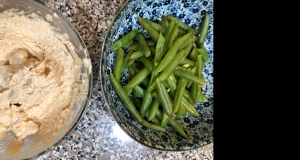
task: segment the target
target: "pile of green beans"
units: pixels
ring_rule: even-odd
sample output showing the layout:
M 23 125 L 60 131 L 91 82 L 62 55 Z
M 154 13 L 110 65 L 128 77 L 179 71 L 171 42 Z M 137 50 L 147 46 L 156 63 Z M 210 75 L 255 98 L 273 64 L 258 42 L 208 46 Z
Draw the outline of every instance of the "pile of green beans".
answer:
M 202 73 L 206 62 L 207 64 L 210 60 L 207 51 L 204 45 L 204 41 L 207 36 L 210 18 L 210 14 L 205 14 L 201 23 L 198 32 L 171 15 L 163 16 L 160 22 L 156 23 L 144 18 L 138 16 L 137 20 L 149 36 L 146 36 L 138 31 L 138 29 L 134 29 L 112 44 L 110 48 L 111 51 L 116 51 L 116 59 L 113 72 L 110 76 L 110 80 L 113 87 L 127 109 L 136 121 L 148 128 L 159 131 L 165 132 L 165 126 L 168 125 L 185 138 L 189 138 L 180 123 L 176 120 L 187 114 L 196 117 L 201 117 L 194 106 L 199 102 L 203 102 L 207 99 L 203 93 L 203 89 L 206 85 L 205 79 Z M 127 68 L 130 77 L 128 83 L 123 87 L 120 82 L 122 75 Z

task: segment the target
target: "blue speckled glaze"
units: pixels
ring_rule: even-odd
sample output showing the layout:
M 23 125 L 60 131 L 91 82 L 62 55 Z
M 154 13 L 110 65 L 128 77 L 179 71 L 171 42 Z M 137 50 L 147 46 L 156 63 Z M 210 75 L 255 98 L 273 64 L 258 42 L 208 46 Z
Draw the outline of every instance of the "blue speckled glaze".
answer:
M 211 143 L 213 142 L 213 65 L 214 61 L 213 56 L 213 24 L 214 20 L 213 15 L 213 0 L 181 0 L 183 1 L 173 0 L 168 1 L 162 0 L 133 0 L 127 3 L 115 20 L 107 35 L 103 49 L 101 64 L 102 85 L 106 100 L 110 106 L 110 110 L 116 121 L 125 132 L 131 137 L 143 145 L 156 149 L 170 151 L 179 151 L 195 149 Z M 196 107 L 200 116 L 200 118 L 193 117 L 188 114 L 177 121 L 180 122 L 190 139 L 186 139 L 177 133 L 170 127 L 166 125 L 166 133 L 159 132 L 145 128 L 132 118 L 129 113 L 120 100 L 109 81 L 109 74 L 113 72 L 115 61 L 116 53 L 108 51 L 111 44 L 124 35 L 133 29 L 137 29 L 141 32 L 145 33 L 142 28 L 137 22 L 137 15 L 154 21 L 160 21 L 163 15 L 171 14 L 187 24 L 188 25 L 197 30 L 204 14 L 207 13 L 211 14 L 209 31 L 205 43 L 211 61 L 205 64 L 203 74 L 207 84 L 205 88 L 203 88 L 203 92 L 207 99 L 204 103 L 197 103 Z M 128 74 L 126 69 L 125 73 L 121 79 L 122 85 L 125 85 Z

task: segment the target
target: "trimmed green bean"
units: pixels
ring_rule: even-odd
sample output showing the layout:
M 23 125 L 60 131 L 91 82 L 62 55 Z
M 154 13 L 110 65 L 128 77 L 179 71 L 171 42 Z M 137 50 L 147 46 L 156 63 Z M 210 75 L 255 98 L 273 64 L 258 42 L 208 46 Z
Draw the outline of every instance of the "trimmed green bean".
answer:
M 122 48 L 119 48 L 117 51 L 116 61 L 115 64 L 113 74 L 119 82 L 122 74 L 121 70 L 122 72 L 122 67 L 124 59 L 124 52 Z
M 150 121 L 156 124 L 160 125 L 161 123 L 161 121 L 157 118 L 154 116 Z
M 126 44 L 123 44 L 125 45 L 121 47 L 123 48 L 127 48 L 133 44 L 135 42 L 132 40 L 130 41 Z
M 205 46 L 203 45 L 202 44 L 201 48 L 196 49 L 196 51 L 200 54 L 202 54 L 203 61 L 209 63 L 210 61 L 210 59 L 207 51 Z
M 161 121 L 161 126 L 164 127 L 168 124 L 169 118 L 169 117 L 163 110 L 163 113 Z
M 164 111 L 165 111 L 167 115 L 171 117 L 172 115 L 172 105 L 173 105 L 169 95 L 168 95 L 167 91 L 165 87 L 159 80 L 160 79 L 156 79 L 156 83 L 157 95 L 160 101 Z
M 149 110 L 148 117 L 147 116 L 148 121 L 150 121 L 154 118 L 158 108 L 159 108 L 160 102 L 158 98 L 155 98 L 154 101 L 153 99 Z
M 146 39 L 146 42 L 149 48 L 150 47 L 155 46 L 157 44 L 155 42 L 149 39 Z
M 196 67 L 196 76 L 200 78 L 204 77 L 203 76 L 202 72 L 204 67 L 203 58 L 202 60 L 202 56 L 200 53 L 197 58 Z M 197 103 L 199 101 L 200 97 L 201 96 L 202 96 L 201 100 L 203 100 L 203 94 L 201 95 L 202 92 L 201 87 L 202 86 L 198 85 L 197 84 L 196 89 L 195 99 L 194 103 Z
M 181 78 L 184 78 L 195 83 L 201 85 L 199 86 L 205 87 L 206 83 L 205 80 L 199 78 L 192 73 L 190 72 L 186 72 L 185 70 L 177 69 L 176 69 L 173 71 L 174 75 L 175 75 Z
M 143 27 L 144 31 L 145 29 L 146 31 L 150 37 L 154 42 L 157 42 L 159 35 L 159 33 L 153 28 L 151 26 L 145 19 L 139 16 L 137 17 L 139 24 Z
M 142 122 L 143 118 L 135 107 L 134 105 L 127 94 L 126 93 L 124 89 L 123 89 L 121 85 L 113 75 L 111 74 L 109 78 L 112 85 L 117 94 L 125 105 L 125 106 L 127 109 L 138 122 L 140 123 Z
M 193 74 L 195 74 L 196 68 L 196 67 L 191 68 L 193 69 L 189 69 L 187 70 Z M 192 81 L 188 81 L 187 86 L 186 84 L 186 88 L 190 88 L 192 84 Z
M 141 61 L 144 65 L 146 67 L 150 70 L 152 71 L 153 67 L 153 63 L 151 62 L 150 58 L 147 58 L 143 56 L 141 58 L 140 56 L 137 60 Z
M 185 59 L 181 59 L 183 60 L 178 64 L 182 65 L 187 68 L 190 67 L 194 67 L 195 66 L 195 62 L 187 58 L 183 58 Z
M 176 113 L 176 118 L 180 118 L 180 117 L 185 115 L 186 113 L 184 106 L 181 105 L 183 104 L 180 104 Z
M 204 43 L 206 37 L 208 33 L 209 23 L 210 19 L 210 15 L 206 13 L 203 18 L 203 20 L 200 25 L 199 30 L 199 32 L 198 37 L 196 42 L 198 47 L 200 47 L 200 44 Z
M 168 48 L 170 37 L 172 33 L 173 29 L 175 25 L 175 23 L 178 23 L 177 20 L 172 20 L 174 21 L 171 21 L 166 29 L 165 34 L 163 35 L 165 39 L 165 41 L 163 49 L 163 54 L 165 54 Z
M 201 87 L 200 89 L 199 102 L 205 102 L 206 98 L 207 99 L 205 95 L 204 95 Z
M 134 60 L 140 57 L 144 56 L 144 52 L 140 49 L 135 51 L 131 54 L 130 59 L 134 59 Z
M 175 56 L 174 58 L 162 72 L 160 72 L 157 78 L 159 78 L 160 81 L 163 81 L 167 79 L 171 74 L 176 67 L 181 61 L 184 57 L 185 59 L 184 55 L 186 55 L 185 52 L 186 54 L 185 50 L 183 50 L 181 49 Z
M 134 87 L 138 85 L 149 75 L 151 71 L 147 68 L 145 66 L 145 68 L 141 70 L 128 82 L 124 88 L 124 89 L 128 95 L 129 95 Z
M 121 72 L 124 73 L 124 71 L 127 67 L 126 66 L 128 62 L 129 58 L 130 59 L 132 52 L 128 52 L 125 56 L 123 61 L 122 68 Z
M 192 61 L 196 62 L 197 61 L 198 53 L 196 50 L 196 48 L 194 48 L 190 54 L 189 57 Z
M 136 92 L 136 93 L 142 97 L 144 97 L 145 91 L 143 88 L 138 85 L 133 88 Z
M 145 117 L 146 113 L 148 110 L 152 101 L 152 93 L 146 90 L 144 95 L 143 98 L 142 104 L 140 110 L 141 116 L 144 117 Z
M 166 50 L 170 50 L 169 49 L 172 45 L 178 34 L 178 25 L 179 25 L 178 21 L 176 21 L 177 23 L 176 22 L 172 30 L 172 31 L 168 40 L 168 42 Z
M 176 113 L 177 112 L 180 105 L 181 100 L 183 96 L 184 90 L 187 83 L 187 80 L 185 79 L 180 79 L 178 82 L 177 90 L 176 90 L 174 98 L 173 111 L 173 113 Z
M 132 50 L 136 50 L 141 49 L 140 44 L 137 42 L 135 42 L 131 44 L 127 49 L 128 51 Z
M 167 20 L 167 17 L 165 16 L 163 16 L 161 21 L 160 22 L 161 25 L 166 28 L 168 27 L 169 23 Z
M 151 54 L 150 50 L 149 50 L 148 46 L 144 37 L 141 33 L 139 33 L 137 34 L 138 40 L 138 41 L 145 56 L 145 57 L 149 57 Z
M 188 137 L 182 127 L 180 123 L 175 120 L 171 118 L 169 118 L 168 124 L 177 132 L 181 135 L 186 138 L 188 138 Z M 156 117 L 157 119 L 161 119 L 163 114 L 163 113 L 159 108 L 156 113 Z
M 160 72 L 166 68 L 171 61 L 172 61 L 176 54 L 179 48 L 179 46 L 180 46 L 187 40 L 188 40 L 191 33 L 189 33 L 184 36 L 177 39 L 176 40 L 169 50 L 168 50 L 166 54 L 157 66 L 154 71 L 156 73 Z
M 196 32 L 196 30 L 190 27 L 181 21 L 177 18 L 173 16 L 170 14 L 168 16 L 167 14 L 167 19 L 169 22 L 173 20 L 173 19 L 177 19 L 175 20 L 179 21 L 179 28 L 184 31 L 187 32 L 188 32 L 189 29 L 191 29 L 193 34 L 197 33 Z
M 155 29 L 159 34 L 160 32 L 163 33 L 165 32 L 165 27 L 152 21 L 145 18 L 144 18 L 149 24 L 149 25 Z
M 144 119 L 141 120 L 143 121 L 139 122 L 144 126 L 151 129 L 163 132 L 165 132 L 165 129 L 159 125 L 158 125 L 154 123 L 150 123 Z
M 190 103 L 185 97 L 182 97 L 181 103 L 185 108 L 186 111 L 191 115 L 195 117 L 200 117 L 200 116 L 195 107 L 194 104 Z
M 184 89 L 183 95 L 192 105 L 193 101 L 191 97 L 190 92 L 186 89 Z
M 197 85 L 199 84 L 192 83 L 190 89 L 191 97 L 192 95 L 193 104 L 196 104 L 198 100 L 199 97 L 197 97 Z M 199 86 L 201 87 L 200 84 Z
M 175 91 L 176 89 L 176 84 L 171 74 L 168 78 L 167 77 L 165 81 L 168 87 L 168 89 L 169 87 L 171 91 Z
M 156 46 L 155 53 L 154 64 L 156 67 L 157 63 L 157 62 L 161 61 L 161 59 L 164 55 L 164 51 L 165 39 L 163 35 L 162 34 L 161 32 L 159 35 L 159 36 Z
M 138 29 L 134 29 L 121 38 L 113 43 L 110 47 L 110 51 L 112 51 L 116 50 L 120 48 L 128 43 L 133 40 L 133 39 L 138 33 L 139 32 Z

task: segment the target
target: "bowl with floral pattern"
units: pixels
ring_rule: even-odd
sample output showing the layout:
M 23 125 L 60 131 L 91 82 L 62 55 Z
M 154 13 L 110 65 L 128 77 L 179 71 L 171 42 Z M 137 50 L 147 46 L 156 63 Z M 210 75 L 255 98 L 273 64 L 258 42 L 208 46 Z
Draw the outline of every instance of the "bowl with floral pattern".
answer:
M 102 50 L 100 70 L 100 74 L 102 82 L 102 86 L 105 98 L 110 107 L 110 111 L 116 121 L 122 130 L 126 133 L 133 139 L 139 143 L 150 148 L 165 151 L 181 151 L 192 150 L 213 143 L 213 99 L 213 65 L 214 61 L 213 52 L 213 24 L 214 20 L 213 15 L 213 0 L 183 0 L 179 1 L 175 0 L 131 0 L 126 3 L 116 16 L 107 33 Z M 205 65 L 202 73 L 207 85 L 202 89 L 203 93 L 206 97 L 205 101 L 196 103 L 195 107 L 201 117 L 194 117 L 188 114 L 178 119 L 177 120 L 184 129 L 189 138 L 184 138 L 171 127 L 169 125 L 165 126 L 165 132 L 161 132 L 146 128 L 137 122 L 132 116 L 126 108 L 118 95 L 114 89 L 109 79 L 110 74 L 113 73 L 114 67 L 116 60 L 116 51 L 110 51 L 110 46 L 117 40 L 134 29 L 138 29 L 141 33 L 146 33 L 136 19 L 139 16 L 155 22 L 161 21 L 163 16 L 167 15 L 171 15 L 195 30 L 199 29 L 202 19 L 207 12 L 210 16 L 210 19 L 208 33 L 205 39 L 204 44 L 210 59 Z M 124 86 L 128 83 L 128 71 L 126 68 L 120 80 L 121 85 Z

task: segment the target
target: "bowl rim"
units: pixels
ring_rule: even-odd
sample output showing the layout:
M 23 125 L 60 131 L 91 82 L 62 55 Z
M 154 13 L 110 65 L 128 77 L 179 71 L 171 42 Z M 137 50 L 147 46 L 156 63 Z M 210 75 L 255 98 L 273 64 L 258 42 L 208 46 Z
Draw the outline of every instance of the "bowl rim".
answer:
M 78 117 L 74 123 L 64 135 L 59 140 L 49 147 L 35 155 L 32 156 L 24 159 L 25 160 L 36 158 L 43 155 L 52 148 L 54 148 L 56 147 L 70 135 L 70 133 L 74 131 L 74 130 L 78 125 L 81 120 L 82 120 L 84 113 L 86 113 L 90 99 L 92 91 L 93 82 L 93 78 L 92 69 L 93 69 L 89 53 L 85 44 L 82 38 L 76 29 L 68 19 L 58 10 L 48 5 L 48 3 L 44 0 L 26 0 L 28 1 L 32 1 L 32 2 L 42 6 L 43 7 L 50 10 L 50 12 L 52 12 L 58 14 L 59 17 L 67 23 L 72 31 L 74 32 L 82 46 L 84 51 L 85 51 L 86 56 L 89 61 L 91 65 L 90 68 L 90 72 L 88 76 L 89 77 L 88 84 L 88 90 L 86 98 L 85 97 L 86 100 L 83 106 L 84 107 Z
M 175 149 L 168 149 L 156 148 L 152 146 L 142 142 L 138 140 L 133 136 L 126 130 L 121 126 L 120 121 L 119 123 L 116 119 L 117 115 L 113 114 L 113 112 L 111 112 L 111 107 L 110 103 L 108 103 L 106 95 L 104 92 L 103 88 L 104 84 L 101 72 L 102 72 L 102 69 L 105 69 L 102 66 L 103 57 L 105 45 L 108 38 L 109 33 L 114 25 L 116 21 L 120 16 L 122 12 L 129 4 L 132 0 L 128 0 L 120 9 L 113 19 L 112 22 L 109 27 L 106 34 L 101 48 L 101 52 L 99 68 L 99 73 L 101 84 L 101 90 L 104 96 L 103 95 L 104 100 L 108 105 L 109 110 L 115 121 L 124 132 L 136 142 L 137 142 L 140 144 L 141 144 L 146 147 L 160 151 L 177 152 L 185 151 L 189 151 L 201 148 L 208 145 L 213 143 L 213 141 L 197 147 L 185 149 L 179 149 L 181 150 Z M 124 105 L 124 104 L 121 100 L 120 102 Z M 127 110 L 126 107 L 125 109 Z

